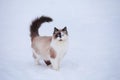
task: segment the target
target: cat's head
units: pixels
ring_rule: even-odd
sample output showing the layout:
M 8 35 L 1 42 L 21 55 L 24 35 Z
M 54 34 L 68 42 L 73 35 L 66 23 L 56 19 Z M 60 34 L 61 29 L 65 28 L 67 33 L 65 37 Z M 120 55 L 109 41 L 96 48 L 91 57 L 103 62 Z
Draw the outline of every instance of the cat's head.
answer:
M 57 29 L 56 27 L 54 28 L 53 37 L 54 39 L 59 41 L 63 41 L 67 39 L 68 38 L 68 34 L 67 27 L 65 27 L 62 29 Z

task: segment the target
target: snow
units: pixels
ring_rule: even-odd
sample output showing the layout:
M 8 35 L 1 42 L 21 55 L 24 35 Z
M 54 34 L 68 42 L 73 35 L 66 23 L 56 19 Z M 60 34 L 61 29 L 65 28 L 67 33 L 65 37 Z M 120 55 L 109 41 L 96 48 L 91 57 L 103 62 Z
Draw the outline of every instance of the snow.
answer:
M 120 1 L 118 0 L 59 0 L 61 1 L 53 0 L 1 0 L 0 3 L 0 59 L 0 80 L 119 80 L 120 78 L 120 22 L 120 4 L 119 6 Z M 39 31 L 41 35 L 52 35 L 53 29 L 55 27 L 62 28 L 65 26 L 69 27 L 68 28 L 69 36 L 69 48 L 68 52 L 62 61 L 61 64 L 60 70 L 58 71 L 53 70 L 49 68 L 41 61 L 41 65 L 35 65 L 32 56 L 32 50 L 30 44 L 31 44 L 29 34 L 29 27 L 31 23 L 31 21 L 37 17 L 42 16 L 40 15 L 44 15 L 52 17 L 54 21 L 50 23 L 43 24 Z

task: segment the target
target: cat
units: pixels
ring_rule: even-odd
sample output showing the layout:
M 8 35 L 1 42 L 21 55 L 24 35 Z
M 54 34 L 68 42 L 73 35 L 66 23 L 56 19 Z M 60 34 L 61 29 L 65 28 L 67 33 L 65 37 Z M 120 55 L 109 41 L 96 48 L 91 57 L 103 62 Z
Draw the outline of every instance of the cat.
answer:
M 58 70 L 60 69 L 60 64 L 61 60 L 67 52 L 68 44 L 68 34 L 67 27 L 62 28 L 64 29 L 59 29 L 55 27 L 54 26 L 54 30 L 52 36 L 40 36 L 39 33 L 38 28 L 39 30 L 39 27 L 43 24 L 41 23 L 50 22 L 54 21 L 52 19 L 52 18 L 46 16 L 42 16 L 40 17 L 35 19 L 32 23 L 30 27 L 30 32 L 31 42 L 31 46 L 33 50 L 33 56 L 36 64 L 40 64 L 39 62 L 40 58 L 41 60 L 45 60 L 43 61 L 45 62 L 47 66 L 51 65 L 53 69 Z

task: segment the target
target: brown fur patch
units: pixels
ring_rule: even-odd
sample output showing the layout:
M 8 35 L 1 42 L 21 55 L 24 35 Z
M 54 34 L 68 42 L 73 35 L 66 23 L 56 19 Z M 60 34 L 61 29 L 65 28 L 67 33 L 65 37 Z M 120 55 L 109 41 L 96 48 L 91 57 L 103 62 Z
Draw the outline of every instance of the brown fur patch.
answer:
M 48 60 L 46 61 L 45 59 L 44 62 L 45 62 L 47 66 L 51 64 L 52 63 Z
M 56 53 L 54 49 L 52 47 L 50 50 L 50 57 L 52 58 L 56 58 Z

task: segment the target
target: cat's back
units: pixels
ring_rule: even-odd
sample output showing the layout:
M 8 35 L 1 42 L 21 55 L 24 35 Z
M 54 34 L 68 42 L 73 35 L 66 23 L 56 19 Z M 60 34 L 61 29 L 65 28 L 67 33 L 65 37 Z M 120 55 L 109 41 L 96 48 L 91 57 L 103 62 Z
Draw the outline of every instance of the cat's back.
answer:
M 49 47 L 51 42 L 52 38 L 51 36 L 37 36 L 39 37 L 35 37 L 32 42 L 32 47 L 40 47 L 38 48 L 43 47 L 46 48 L 44 47 Z

